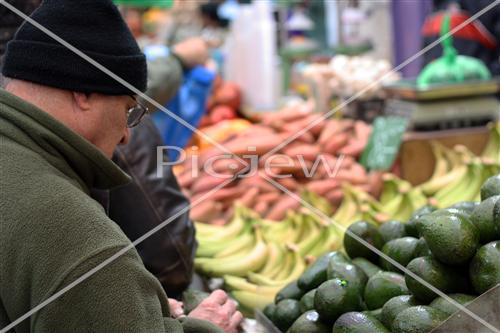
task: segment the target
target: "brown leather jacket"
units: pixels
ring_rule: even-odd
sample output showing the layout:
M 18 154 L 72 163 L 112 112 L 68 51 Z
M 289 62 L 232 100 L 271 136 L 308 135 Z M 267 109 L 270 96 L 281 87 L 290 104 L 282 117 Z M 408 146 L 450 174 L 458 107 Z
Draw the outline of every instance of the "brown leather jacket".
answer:
M 157 232 L 136 247 L 147 269 L 157 277 L 170 297 L 178 297 L 187 287 L 191 281 L 193 273 L 193 262 L 197 246 L 194 227 L 189 217 L 189 202 L 182 193 L 179 187 L 170 167 L 165 166 L 163 172 L 164 178 L 157 178 L 156 147 L 162 145 L 161 139 L 154 124 L 147 116 L 137 127 L 133 128 L 130 142 L 124 146 L 118 146 L 112 160 L 133 178 L 131 183 L 106 193 L 95 191 L 94 198 L 101 202 L 106 209 L 110 218 L 120 226 L 129 239 L 134 241 L 162 223 L 181 210 L 186 210 Z

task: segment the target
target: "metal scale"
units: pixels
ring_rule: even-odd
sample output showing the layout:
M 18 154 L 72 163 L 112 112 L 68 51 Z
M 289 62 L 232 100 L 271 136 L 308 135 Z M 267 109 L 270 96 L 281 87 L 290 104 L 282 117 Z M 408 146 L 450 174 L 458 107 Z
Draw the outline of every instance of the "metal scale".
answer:
M 409 121 L 409 128 L 416 130 L 433 130 L 459 128 L 483 125 L 493 120 L 500 120 L 500 103 L 496 96 L 500 90 L 500 78 L 495 78 L 487 81 L 470 81 L 462 83 L 436 84 L 426 89 L 417 87 L 415 80 L 402 80 L 384 87 L 388 97 L 385 107 L 385 114 L 406 117 Z

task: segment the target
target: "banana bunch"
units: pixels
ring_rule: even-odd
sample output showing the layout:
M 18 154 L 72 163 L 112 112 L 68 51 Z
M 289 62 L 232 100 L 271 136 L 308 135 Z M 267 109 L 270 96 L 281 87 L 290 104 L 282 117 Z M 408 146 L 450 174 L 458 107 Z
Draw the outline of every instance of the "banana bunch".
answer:
M 392 174 L 385 174 L 383 177 L 384 185 L 380 201 L 382 206 L 382 210 L 392 219 L 400 221 L 407 221 L 411 216 L 413 212 L 423 206 L 427 203 L 427 199 L 419 187 L 415 188 L 408 182 L 399 178 Z
M 489 124 L 490 130 L 490 137 L 488 142 L 485 148 L 482 153 L 482 157 L 492 161 L 493 163 L 500 164 L 500 122 L 499 122 Z
M 284 221 L 278 222 L 258 218 L 254 212 L 242 206 L 236 206 L 233 219 L 226 226 L 214 226 L 196 222 L 197 238 L 199 245 L 195 260 L 195 270 L 209 277 L 220 277 L 224 279 L 225 286 L 244 309 L 262 308 L 275 298 L 276 293 L 289 283 L 299 278 L 306 268 L 308 262 L 330 251 L 338 249 L 341 245 L 342 239 L 335 226 L 312 215 L 303 208 L 296 212 L 290 212 Z
M 489 177 L 499 172 L 500 166 L 497 162 L 488 157 L 477 157 L 469 150 L 465 146 L 457 145 L 453 149 L 449 149 L 435 142 L 431 144 L 436 160 L 434 172 L 432 177 L 426 182 L 417 187 L 425 194 L 433 197 L 436 201 L 438 206 L 442 208 L 447 207 L 461 201 L 480 201 L 480 185 Z
M 390 218 L 387 214 L 383 213 L 383 207 L 377 200 L 363 190 L 346 183 L 345 182 L 342 186 L 344 194 L 344 199 L 335 213 L 332 218 L 336 222 L 347 228 L 352 223 L 359 220 L 364 220 L 376 223 L 381 223 L 386 221 Z

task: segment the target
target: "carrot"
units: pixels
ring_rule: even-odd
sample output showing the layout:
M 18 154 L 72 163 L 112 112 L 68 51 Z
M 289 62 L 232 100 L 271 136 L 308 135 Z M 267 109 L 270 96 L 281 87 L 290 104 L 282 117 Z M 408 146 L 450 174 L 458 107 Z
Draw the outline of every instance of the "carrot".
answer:
M 207 200 L 199 203 L 191 207 L 190 214 L 190 218 L 195 221 L 210 223 L 211 220 L 215 218 L 220 214 L 222 206 L 221 204 L 216 202 Z
M 297 210 L 300 206 L 300 202 L 293 197 L 287 195 L 283 195 L 279 201 L 271 207 L 268 213 L 266 214 L 265 218 L 278 221 L 284 219 L 288 210 Z
M 192 194 L 196 193 L 203 192 L 210 190 L 218 186 L 227 181 L 228 181 L 229 178 L 223 177 L 217 177 L 211 176 L 207 174 L 204 174 L 196 180 L 193 184 L 191 188 Z M 228 185 L 230 184 L 229 182 Z
M 303 160 L 311 161 L 315 161 L 317 157 L 320 153 L 320 149 L 318 145 L 303 144 L 294 146 L 290 147 L 287 147 L 283 149 L 283 153 L 293 158 L 297 158 L 297 156 L 301 156 L 305 159 Z
M 338 180 L 331 178 L 333 179 L 329 179 L 317 180 L 309 182 L 305 187 L 309 190 L 319 195 L 324 195 L 329 192 L 340 187 L 340 184 Z
M 346 145 L 349 139 L 349 135 L 346 133 L 337 133 L 328 140 L 325 144 L 321 146 L 324 153 L 334 154 L 337 153 L 339 149 Z

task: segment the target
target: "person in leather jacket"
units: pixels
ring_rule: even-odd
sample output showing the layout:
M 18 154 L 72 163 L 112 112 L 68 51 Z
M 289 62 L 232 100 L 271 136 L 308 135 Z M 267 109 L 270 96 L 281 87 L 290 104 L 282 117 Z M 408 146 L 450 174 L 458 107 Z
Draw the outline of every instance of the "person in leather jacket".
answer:
M 93 190 L 92 196 L 103 205 L 111 219 L 118 224 L 130 240 L 134 241 L 164 221 L 189 205 L 189 200 L 183 195 L 170 166 L 163 166 L 163 178 L 156 178 L 156 147 L 162 145 L 160 136 L 153 122 L 148 116 L 140 124 L 132 129 L 131 139 L 128 145 L 117 148 L 112 160 L 132 177 L 132 182 L 109 192 Z M 136 247 L 146 268 L 158 278 L 170 298 L 178 298 L 191 282 L 193 274 L 193 262 L 197 246 L 194 227 L 189 217 L 188 209 L 163 228 Z M 146 94 L 161 104 L 172 98 L 182 82 L 182 73 L 186 66 L 197 64 L 205 58 L 203 47 L 199 40 L 189 40 L 174 47 L 175 55 L 160 58 L 148 62 L 148 89 Z M 0 5 L 0 69 L 2 56 L 6 43 L 12 39 L 16 30 L 23 22 L 22 18 Z M 12 0 L 11 4 L 28 15 L 40 5 L 41 0 L 18 1 Z

